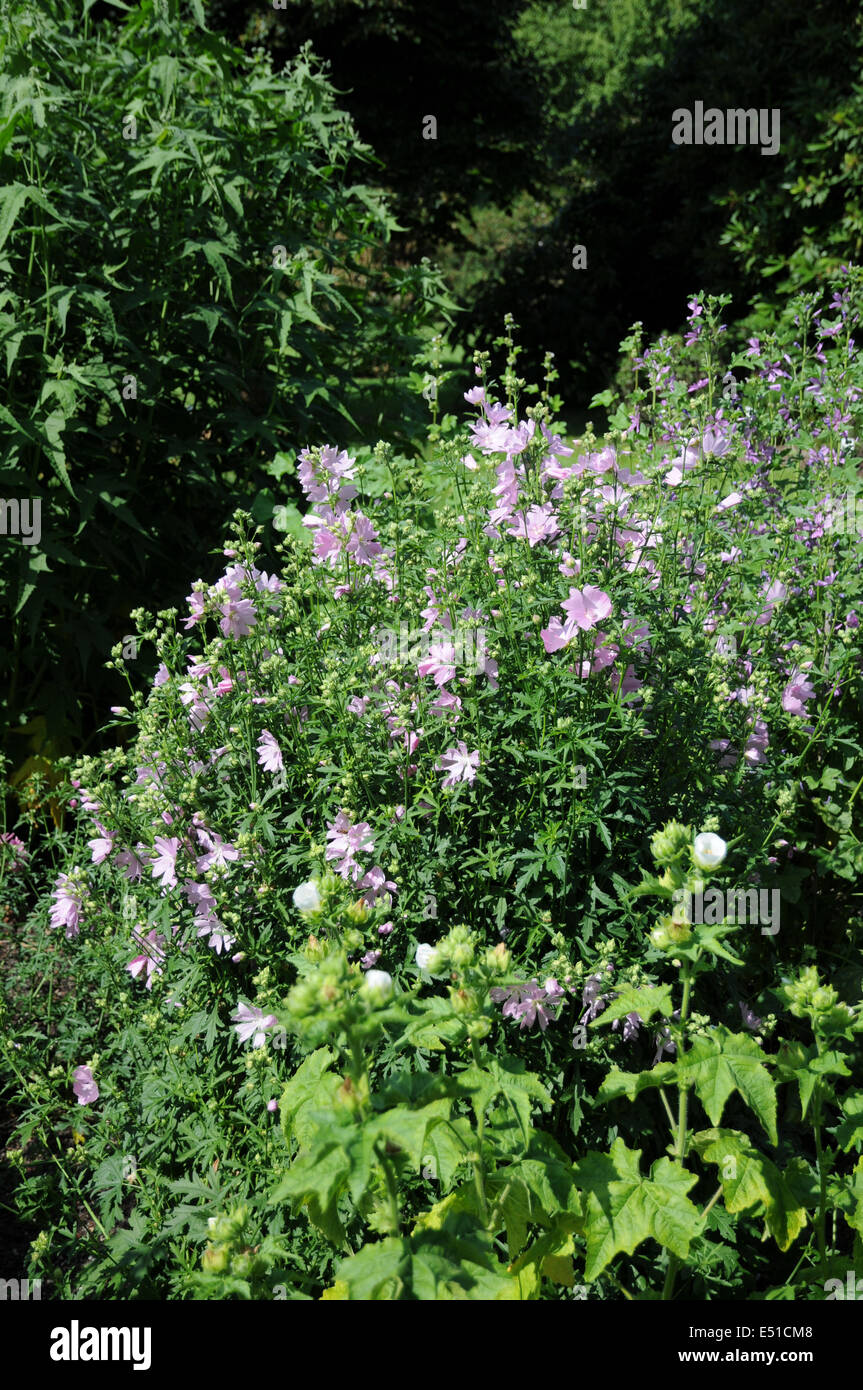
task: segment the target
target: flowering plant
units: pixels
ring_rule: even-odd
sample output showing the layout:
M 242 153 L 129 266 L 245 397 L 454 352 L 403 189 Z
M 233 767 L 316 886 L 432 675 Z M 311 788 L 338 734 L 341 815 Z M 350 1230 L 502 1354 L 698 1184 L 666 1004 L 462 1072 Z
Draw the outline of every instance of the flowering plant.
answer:
M 763 341 L 723 363 L 719 302 L 693 300 L 686 342 L 633 349 L 633 389 L 605 437 L 566 441 L 548 381 L 531 405 L 511 352 L 499 389 L 478 353 L 470 425 L 436 430 L 432 459 L 415 468 L 381 442 L 364 460 L 333 445 L 303 449 L 297 473 L 305 496 L 304 536 L 285 535 L 271 561 L 247 516 L 237 513 L 221 573 L 191 583 L 185 613 L 138 614 L 141 648 L 152 650 L 152 680 L 113 713 L 132 738 L 107 756 L 70 765 L 67 793 L 75 815 L 33 923 L 40 949 L 74 965 L 84 1000 L 54 1046 L 54 1076 L 16 1064 L 39 1124 L 59 1123 L 76 1069 L 99 1068 L 75 1121 L 86 1127 L 74 1169 L 97 1218 L 84 1287 L 126 1289 L 119 1251 L 144 1250 L 150 1291 L 212 1295 L 224 1275 L 232 1295 L 310 1297 L 563 1297 L 573 1283 L 611 1295 L 717 1296 L 728 1264 L 755 1260 L 762 1211 L 782 1253 L 814 1231 L 809 1270 L 860 1257 L 854 1175 L 829 1171 L 823 1153 L 828 1122 L 855 1144 L 855 1100 L 840 1088 L 859 1014 L 838 1004 L 838 983 L 811 983 L 809 894 L 828 878 L 835 906 L 821 926 L 853 989 L 858 925 L 848 890 L 862 866 L 859 802 L 863 760 L 855 719 L 860 693 L 858 536 L 823 527 L 823 492 L 850 478 L 863 377 L 852 336 L 859 288 L 855 273 L 840 281 L 830 312 L 800 301 L 801 345 Z M 771 933 L 729 911 L 722 886 L 782 906 Z M 673 1125 L 670 1155 L 643 1114 L 643 1091 L 659 1090 Z M 166 1250 L 196 1248 L 221 1214 L 228 1223 L 197 1275 Z M 702 1198 L 693 1156 L 745 1174 Z M 774 1081 L 794 1076 L 802 1110 L 779 1131 Z M 646 922 L 640 896 L 660 896 L 670 912 Z M 154 1180 L 132 1185 L 123 1163 L 129 1151 Z M 630 1101 L 609 1147 L 607 1106 Z M 746 1106 L 775 1152 L 753 1147 Z M 797 1036 L 804 1017 L 817 1023 L 814 1044 Z M 828 1236 L 829 1209 L 853 1218 Z M 631 889 L 652 851 L 655 871 Z M 693 1128 L 696 1103 L 712 1127 Z

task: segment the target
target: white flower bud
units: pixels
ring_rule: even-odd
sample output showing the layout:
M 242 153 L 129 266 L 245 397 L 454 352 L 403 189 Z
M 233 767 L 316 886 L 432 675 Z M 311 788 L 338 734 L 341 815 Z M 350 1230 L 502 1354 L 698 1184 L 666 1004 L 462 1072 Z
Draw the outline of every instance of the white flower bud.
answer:
M 420 969 L 426 970 L 430 970 L 432 963 L 436 958 L 436 951 L 434 947 L 427 943 L 420 943 L 417 947 L 415 955 L 416 962 Z
M 363 993 L 377 996 L 381 999 L 385 999 L 391 994 L 393 985 L 392 978 L 388 972 L 375 969 L 366 971 L 363 988 Z
M 725 858 L 727 851 L 726 842 L 715 833 L 703 832 L 696 836 L 693 847 L 693 856 L 698 867 L 704 869 L 711 869 L 717 867 Z
M 311 880 L 302 884 L 293 891 L 293 902 L 298 911 L 303 914 L 318 911 L 321 906 L 321 901 L 316 880 Z

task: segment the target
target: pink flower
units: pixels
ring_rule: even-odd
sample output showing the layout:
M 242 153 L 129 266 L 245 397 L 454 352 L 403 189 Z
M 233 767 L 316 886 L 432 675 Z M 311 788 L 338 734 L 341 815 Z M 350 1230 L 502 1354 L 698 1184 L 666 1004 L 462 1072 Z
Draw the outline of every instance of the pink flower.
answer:
M 277 1018 L 273 1014 L 265 1015 L 261 1009 L 238 1002 L 237 1012 L 230 1017 L 235 1025 L 239 1042 L 244 1043 L 252 1039 L 253 1048 L 257 1049 L 263 1046 L 265 1042 L 265 1030 L 278 1024 Z
M 123 868 L 127 879 L 132 882 L 140 879 L 144 866 L 144 862 L 133 850 L 125 849 L 120 851 L 114 856 L 113 863 L 117 866 Z M 142 845 L 138 845 L 138 849 L 143 849 Z
M 205 611 L 206 593 L 200 590 L 194 589 L 187 599 L 192 613 L 182 621 L 186 630 L 190 629 L 203 619 Z M 198 584 L 203 583 L 199 579 Z
M 180 846 L 180 838 L 156 836 L 154 842 L 154 847 L 157 852 L 156 857 L 151 863 L 151 870 L 153 877 L 159 880 L 164 888 L 174 888 L 177 882 L 175 869 L 177 856 Z
M 369 565 L 378 556 L 382 553 L 382 547 L 377 540 L 377 533 L 370 520 L 361 513 L 356 513 L 353 518 L 353 530 L 346 547 L 347 551 L 353 555 L 357 563 L 361 565 Z
M 533 504 L 526 513 L 522 512 L 515 516 L 509 528 L 508 534 L 514 538 L 526 538 L 531 548 L 535 547 L 540 541 L 552 539 L 561 532 L 555 517 L 553 505 L 549 502 L 541 506 Z
M 99 1089 L 94 1079 L 90 1068 L 83 1066 L 78 1066 L 73 1073 L 74 1080 L 73 1089 L 80 1105 L 86 1105 L 95 1102 L 99 1097 Z
M 739 504 L 743 499 L 741 493 L 734 491 L 724 498 L 716 507 L 716 512 L 721 512 Z
M 397 892 L 396 883 L 387 879 L 385 873 L 379 866 L 375 866 L 365 874 L 359 883 L 359 887 L 363 892 L 363 899 L 368 907 L 372 907 L 378 897 L 386 897 L 387 901 L 383 906 L 389 906 L 389 894 Z
M 325 852 L 325 858 L 330 861 L 338 859 L 342 861 L 334 867 L 341 877 L 357 882 L 363 873 L 361 866 L 356 862 L 355 855 L 359 852 L 373 853 L 375 847 L 373 837 L 368 823 L 362 822 L 354 825 L 344 812 L 340 812 L 333 823 L 327 828 L 326 837 L 330 842 Z
M 462 781 L 473 783 L 479 763 L 479 751 L 469 753 L 465 741 L 459 740 L 456 747 L 446 750 L 440 757 L 436 765 L 438 771 L 443 771 L 447 773 L 442 783 L 442 788 L 452 788 Z
M 87 843 L 92 852 L 92 864 L 99 864 L 107 858 L 113 849 L 113 834 L 100 825 L 96 825 L 100 835 Z
M 814 696 L 815 692 L 814 688 L 800 670 L 794 668 L 790 679 L 783 692 L 782 699 L 782 708 L 788 713 L 804 718 L 808 714 L 804 703 Z
M 197 857 L 196 868 L 200 873 L 211 868 L 226 868 L 230 862 L 236 862 L 240 857 L 239 851 L 215 832 L 210 832 L 200 827 L 197 831 L 198 839 L 205 853 Z
M 0 833 L 0 845 L 5 845 L 10 852 L 12 856 L 9 872 L 13 873 L 18 871 L 30 856 L 24 844 L 17 836 L 10 832 Z
M 568 645 L 579 630 L 588 631 L 612 613 L 612 604 L 609 596 L 597 587 L 588 585 L 582 590 L 570 588 L 569 598 L 560 604 L 567 616 L 565 624 L 557 618 L 552 619 L 547 629 L 540 631 L 546 651 L 550 653 Z
M 259 738 L 257 752 L 258 760 L 265 771 L 272 773 L 280 773 L 283 769 L 283 758 L 281 750 L 275 738 L 268 730 L 264 730 Z
M 612 609 L 611 601 L 608 595 L 596 587 L 587 585 L 583 590 L 571 588 L 569 598 L 561 604 L 571 623 L 584 630 L 589 630 L 602 620 L 610 616 Z
M 428 657 L 419 663 L 417 667 L 418 675 L 423 676 L 432 675 L 436 686 L 441 687 L 455 675 L 455 647 L 449 642 L 442 641 L 431 644 Z
M 237 586 L 231 586 L 226 589 L 226 599 L 219 607 L 219 611 L 224 615 L 219 625 L 224 636 L 238 639 L 246 636 L 257 623 L 256 608 L 251 600 L 243 597 Z
M 55 901 L 50 914 L 50 925 L 53 930 L 61 925 L 65 927 L 65 937 L 71 939 L 79 934 L 80 909 L 87 891 L 86 881 L 78 868 L 71 873 L 60 875 L 52 895 Z
M 753 765 L 764 764 L 766 760 L 765 751 L 769 742 L 767 726 L 763 720 L 755 719 L 753 731 L 749 736 L 744 751 L 744 758 Z
M 522 1031 L 539 1021 L 541 1032 L 545 1031 L 550 1021 L 555 1021 L 557 1017 L 555 1009 L 564 997 L 564 991 L 555 979 L 549 978 L 541 988 L 536 979 L 524 984 L 513 987 L 495 987 L 490 990 L 490 997 L 495 1002 L 503 1002 L 503 1016 L 519 1020 L 519 1026 Z
M 620 672 L 616 669 L 609 674 L 613 692 L 618 693 L 619 686 L 621 697 L 637 692 L 643 685 L 643 681 L 635 677 L 633 665 L 629 665 L 621 681 Z
M 230 950 L 236 942 L 236 938 L 230 935 L 225 927 L 213 913 L 206 911 L 196 916 L 197 936 L 200 938 L 206 936 L 208 937 L 207 945 L 215 951 L 217 955 Z
M 142 953 L 129 962 L 125 968 L 134 978 L 138 978 L 143 971 L 146 976 L 146 989 L 151 990 L 153 976 L 162 974 L 160 963 L 164 958 L 165 938 L 154 928 L 143 937 L 138 931 L 133 932 L 133 939 L 143 948 Z
M 765 625 L 771 620 L 775 606 L 787 597 L 787 587 L 779 581 L 773 581 L 761 595 L 765 606 L 762 612 L 756 619 L 756 625 Z

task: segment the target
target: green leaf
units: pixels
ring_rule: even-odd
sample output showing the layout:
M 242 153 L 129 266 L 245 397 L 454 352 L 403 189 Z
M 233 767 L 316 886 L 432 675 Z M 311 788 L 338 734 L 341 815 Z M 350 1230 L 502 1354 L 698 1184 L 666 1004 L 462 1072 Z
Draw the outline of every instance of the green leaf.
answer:
M 501 1167 L 485 1181 L 491 1209 L 500 1211 L 506 1228 L 509 1253 L 512 1259 L 522 1248 L 527 1236 L 528 1226 L 532 1224 L 549 1228 L 573 1230 L 581 1229 L 582 1207 L 575 1180 L 573 1165 L 552 1136 L 534 1130 L 527 1154 L 508 1165 Z
M 591 1026 L 599 1023 L 610 1022 L 625 1017 L 634 1011 L 640 1015 L 643 1022 L 647 1023 L 657 1013 L 664 1017 L 670 1017 L 673 1011 L 670 984 L 663 984 L 659 986 L 638 988 L 624 987 L 596 1019 L 592 1020 Z
M 311 1153 L 295 1159 L 287 1173 L 282 1176 L 270 1199 L 272 1205 L 289 1201 L 295 1213 L 306 1205 L 311 1223 L 322 1231 L 333 1244 L 341 1244 L 345 1233 L 337 1212 L 338 1199 L 347 1185 L 352 1167 L 351 1158 L 343 1144 L 333 1139 L 328 1139 Z
M 358 1253 L 340 1263 L 336 1272 L 336 1280 L 344 1282 L 349 1290 L 348 1298 L 358 1301 L 388 1301 L 398 1296 L 398 1291 L 404 1284 L 408 1276 L 410 1261 L 410 1247 L 407 1239 L 389 1236 L 380 1241 L 364 1246 Z
M 828 1204 L 841 1210 L 848 1226 L 857 1233 L 858 1237 L 863 1238 L 863 1157 L 861 1157 L 850 1175 L 832 1175 L 828 1187 Z
M 835 1140 L 843 1152 L 847 1152 L 857 1143 L 863 1141 L 863 1094 L 858 1092 L 847 1096 L 843 1102 L 842 1107 L 843 1117 L 835 1132 Z
M 487 1059 L 484 1069 L 474 1065 L 458 1075 L 459 1082 L 471 1092 L 471 1101 L 478 1123 L 493 1099 L 499 1095 L 503 1095 L 512 1107 L 518 1119 L 526 1144 L 529 1139 L 531 1113 L 535 1102 L 547 1110 L 551 1108 L 552 1100 L 551 1096 L 535 1075 L 527 1072 L 523 1061 L 509 1057 Z
M 338 1056 L 325 1046 L 307 1056 L 283 1089 L 279 1109 L 283 1133 L 288 1141 L 293 1137 L 305 1148 L 309 1145 L 318 1127 L 316 1123 L 304 1117 L 302 1111 L 310 1109 L 324 1108 L 330 1103 L 340 1083 L 338 1076 L 329 1071 Z
M 782 1251 L 787 1250 L 807 1223 L 806 1211 L 776 1165 L 753 1147 L 745 1134 L 734 1130 L 712 1129 L 693 1135 L 692 1142 L 704 1160 L 719 1166 L 725 1207 L 731 1213 L 741 1212 L 756 1206 L 763 1206 L 766 1227 Z
M 29 190 L 26 186 L 19 183 L 15 183 L 0 188 L 0 250 L 3 247 L 18 215 L 27 198 Z
M 617 1138 L 608 1154 L 591 1152 L 575 1166 L 574 1177 L 584 1199 L 583 1233 L 587 1242 L 585 1277 L 588 1282 L 595 1280 L 618 1253 L 632 1254 L 645 1239 L 652 1238 L 683 1261 L 688 1257 L 690 1241 L 702 1231 L 702 1220 L 698 1209 L 686 1196 L 698 1177 L 664 1156 L 653 1164 L 648 1179 L 640 1171 L 641 1151 L 630 1151 L 622 1139 Z
M 404 1106 L 395 1107 L 367 1122 L 364 1127 L 375 1140 L 384 1139 L 391 1145 L 406 1153 L 413 1168 L 418 1172 L 422 1169 L 424 1157 L 427 1153 L 426 1136 L 429 1127 L 447 1120 L 452 1103 L 450 1099 L 440 1099 L 418 1109 L 410 1109 Z
M 602 1084 L 595 1098 L 597 1103 L 603 1103 L 625 1096 L 630 1100 L 634 1100 L 636 1096 L 646 1089 L 674 1083 L 676 1076 L 676 1065 L 672 1063 L 660 1063 L 651 1069 L 636 1073 L 623 1072 L 615 1067 L 611 1070 Z
M 692 1084 L 714 1127 L 719 1125 L 726 1100 L 736 1090 L 755 1113 L 772 1143 L 777 1144 L 776 1117 L 776 1094 L 773 1081 L 764 1064 L 765 1055 L 757 1043 L 747 1035 L 731 1033 L 720 1024 L 707 1035 L 695 1037 L 690 1048 L 679 1057 L 676 1063 L 678 1084 Z

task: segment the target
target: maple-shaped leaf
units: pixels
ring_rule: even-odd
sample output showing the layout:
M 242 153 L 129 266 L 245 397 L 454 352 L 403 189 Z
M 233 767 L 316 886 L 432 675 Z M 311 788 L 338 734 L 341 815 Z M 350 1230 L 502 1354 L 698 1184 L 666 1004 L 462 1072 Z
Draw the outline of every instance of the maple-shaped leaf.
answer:
M 673 1010 L 670 984 L 638 988 L 624 986 L 596 1019 L 592 1020 L 592 1024 L 608 1023 L 626 1016 L 631 1013 L 638 1013 L 643 1023 L 647 1023 L 657 1013 L 669 1018 Z
M 535 1074 L 527 1071 L 523 1061 L 507 1056 L 500 1058 L 488 1058 L 482 1068 L 474 1064 L 458 1075 L 458 1081 L 465 1090 L 469 1090 L 471 1103 L 478 1122 L 484 1114 L 492 1100 L 499 1095 L 510 1105 L 519 1122 L 525 1141 L 529 1142 L 531 1113 L 536 1104 L 547 1110 L 551 1108 L 552 1098 Z
M 682 1260 L 687 1259 L 691 1240 L 701 1232 L 703 1223 L 699 1210 L 686 1195 L 697 1181 L 697 1176 L 666 1157 L 656 1160 L 647 1178 L 640 1171 L 641 1150 L 631 1151 L 619 1137 L 614 1142 L 608 1154 L 591 1152 L 574 1167 L 574 1176 L 583 1200 L 583 1228 L 587 1243 L 585 1280 L 594 1281 L 617 1253 L 632 1254 L 639 1244 L 650 1237 Z
M 615 1067 L 609 1072 L 596 1095 L 595 1100 L 600 1103 L 614 1100 L 624 1096 L 631 1101 L 644 1089 L 674 1083 L 676 1074 L 676 1065 L 672 1063 L 659 1063 L 651 1069 L 637 1073 L 621 1071 Z
M 852 1094 L 845 1097 L 842 1104 L 842 1111 L 843 1117 L 836 1131 L 835 1137 L 837 1143 L 844 1152 L 848 1152 L 852 1146 L 863 1138 L 863 1093 Z
M 718 1165 L 725 1207 L 731 1213 L 741 1212 L 757 1206 L 763 1206 L 766 1226 L 782 1251 L 787 1250 L 807 1223 L 806 1212 L 780 1170 L 772 1161 L 754 1148 L 745 1134 L 735 1130 L 713 1129 L 694 1134 L 692 1141 L 704 1160 Z
M 690 1048 L 679 1057 L 676 1064 L 678 1084 L 688 1084 L 693 1086 L 712 1124 L 718 1127 L 727 1098 L 736 1090 L 755 1113 L 772 1143 L 777 1144 L 776 1117 L 777 1107 L 774 1083 L 765 1065 L 765 1055 L 753 1038 L 743 1034 L 733 1034 L 719 1024 L 707 1035 L 695 1037 Z

